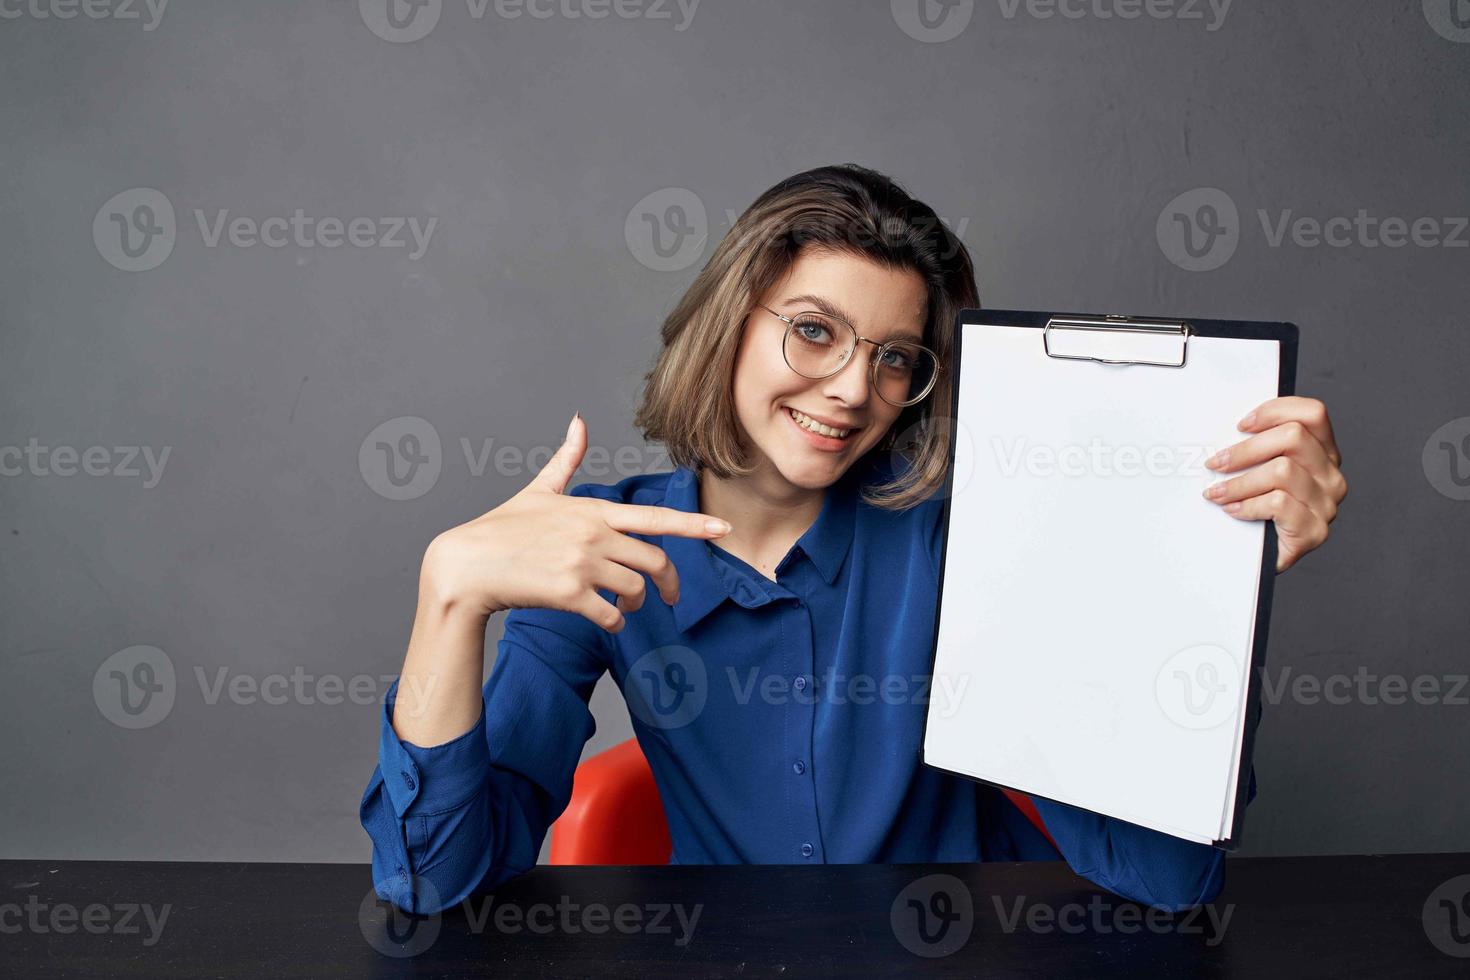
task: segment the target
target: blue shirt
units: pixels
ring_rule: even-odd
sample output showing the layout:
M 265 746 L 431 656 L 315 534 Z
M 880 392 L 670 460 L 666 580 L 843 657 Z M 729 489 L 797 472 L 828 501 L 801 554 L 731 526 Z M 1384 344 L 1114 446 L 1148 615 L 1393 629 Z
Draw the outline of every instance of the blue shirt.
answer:
M 774 581 L 711 542 L 679 536 L 643 538 L 665 549 L 679 573 L 680 597 L 671 608 L 648 581 L 646 602 L 615 635 L 574 614 L 542 608 L 509 612 L 478 723 L 461 737 L 430 749 L 402 741 L 391 726 L 397 683 L 385 697 L 377 766 L 362 798 L 360 817 L 373 842 L 373 876 L 380 896 L 412 911 L 447 907 L 533 867 L 548 828 L 570 799 L 574 769 L 596 725 L 586 703 L 603 672 L 610 672 L 624 694 L 636 735 L 655 777 L 668 822 L 674 863 L 913 863 L 1066 859 L 1077 873 L 1127 898 L 1174 911 L 1213 899 L 1223 881 L 1223 852 L 1045 799 L 1035 802 L 1061 853 L 996 789 L 923 765 L 921 748 L 928 702 L 948 695 L 929 686 L 940 553 L 942 500 L 937 495 L 901 513 L 874 507 L 858 499 L 861 483 L 890 475 L 887 465 L 864 460 L 828 489 L 818 518 L 776 566 Z M 614 485 L 579 484 L 570 494 L 699 512 L 698 478 L 683 467 L 669 473 L 632 476 Z M 432 885 L 424 893 L 415 898 L 411 875 Z

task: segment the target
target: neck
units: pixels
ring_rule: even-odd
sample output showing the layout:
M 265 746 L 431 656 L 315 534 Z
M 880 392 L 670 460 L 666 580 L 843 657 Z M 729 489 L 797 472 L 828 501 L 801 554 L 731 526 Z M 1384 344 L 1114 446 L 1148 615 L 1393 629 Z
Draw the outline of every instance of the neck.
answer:
M 734 530 L 715 544 L 768 574 L 795 542 L 815 523 L 825 500 L 826 488 L 807 489 L 793 485 L 771 466 L 766 465 L 743 477 L 719 478 L 704 470 L 699 471 L 699 512 L 728 520 Z

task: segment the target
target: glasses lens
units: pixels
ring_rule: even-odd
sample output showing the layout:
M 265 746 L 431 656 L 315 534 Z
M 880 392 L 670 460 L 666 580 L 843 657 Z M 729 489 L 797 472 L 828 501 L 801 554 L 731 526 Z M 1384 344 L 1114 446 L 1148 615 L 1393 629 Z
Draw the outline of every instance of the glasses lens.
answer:
M 814 379 L 828 378 L 842 369 L 853 355 L 857 340 L 855 332 L 844 322 L 817 312 L 805 312 L 795 316 L 785 335 L 783 352 L 788 365 L 799 374 Z M 892 404 L 901 406 L 915 403 L 928 394 L 937 374 L 937 360 L 932 352 L 916 343 L 894 342 L 884 350 L 875 367 L 874 378 L 879 396 Z
M 906 405 L 918 401 L 929 392 L 937 373 L 937 361 L 933 353 L 921 345 L 899 342 L 888 345 L 878 359 L 875 372 L 876 386 L 881 398 L 895 405 Z
M 785 358 L 789 366 L 799 374 L 814 379 L 827 377 L 841 369 L 851 355 L 855 342 L 853 331 L 843 323 L 822 314 L 809 312 L 798 314 L 787 330 L 784 343 Z

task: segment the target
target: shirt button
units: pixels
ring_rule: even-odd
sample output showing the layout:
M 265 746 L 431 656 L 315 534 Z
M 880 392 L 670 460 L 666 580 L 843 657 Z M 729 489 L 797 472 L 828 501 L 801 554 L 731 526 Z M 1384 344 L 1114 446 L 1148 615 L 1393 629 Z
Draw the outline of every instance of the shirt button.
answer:
M 814 852 L 814 848 L 812 844 L 808 843 L 802 843 L 800 850 L 803 857 L 811 857 Z
M 804 676 L 797 676 L 794 681 L 794 687 L 799 692 L 804 691 L 807 685 L 807 682 Z
M 405 784 L 410 791 L 416 789 L 416 782 L 410 773 L 402 770 L 401 775 Z
M 796 760 L 792 767 L 794 772 L 798 775 L 802 775 L 806 770 L 806 766 L 802 760 Z

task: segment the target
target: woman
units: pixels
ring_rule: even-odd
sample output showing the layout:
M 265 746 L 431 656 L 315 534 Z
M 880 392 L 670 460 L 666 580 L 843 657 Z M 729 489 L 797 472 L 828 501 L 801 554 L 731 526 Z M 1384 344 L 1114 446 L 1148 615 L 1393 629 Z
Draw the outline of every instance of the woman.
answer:
M 921 764 L 927 691 L 948 434 L 941 416 L 950 402 L 949 364 L 957 311 L 978 304 L 969 254 L 930 209 L 875 172 L 845 165 L 801 173 L 768 190 L 739 219 L 662 328 L 663 345 L 636 419 L 647 438 L 667 444 L 676 471 L 566 489 L 588 443 L 585 422 L 574 416 L 561 449 L 529 485 L 497 509 L 435 538 L 423 557 L 416 619 L 400 679 L 385 700 L 379 762 L 361 803 L 379 895 L 411 911 L 436 911 L 529 868 L 571 793 L 573 771 L 595 726 L 586 701 L 605 670 L 620 684 L 664 803 L 676 863 L 920 862 L 1065 858 L 1078 873 L 1128 898 L 1173 911 L 1211 900 L 1222 884 L 1222 852 L 1058 803 L 1036 801 L 1055 848 L 999 791 Z M 1211 462 L 1222 474 L 1248 470 L 1217 484 L 1206 496 L 1238 519 L 1276 521 L 1282 571 L 1324 541 L 1346 489 L 1329 420 L 1320 401 L 1279 397 L 1241 420 L 1242 440 Z M 482 689 L 485 621 L 498 610 L 510 611 L 492 675 Z

